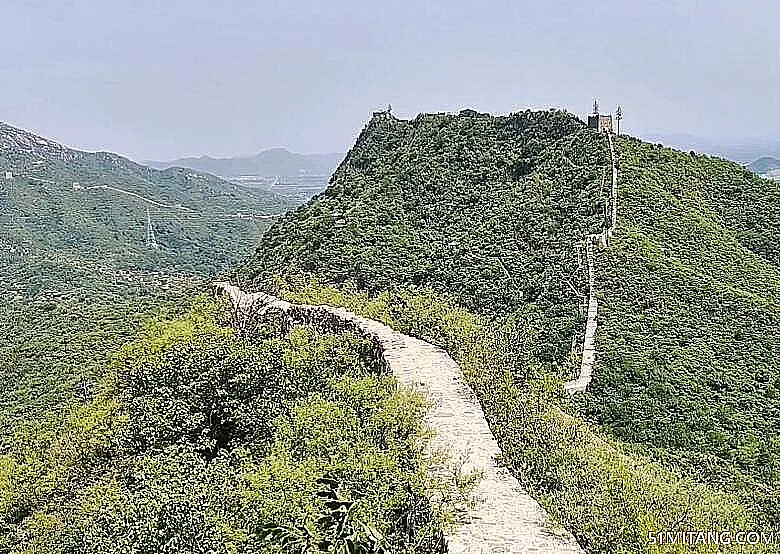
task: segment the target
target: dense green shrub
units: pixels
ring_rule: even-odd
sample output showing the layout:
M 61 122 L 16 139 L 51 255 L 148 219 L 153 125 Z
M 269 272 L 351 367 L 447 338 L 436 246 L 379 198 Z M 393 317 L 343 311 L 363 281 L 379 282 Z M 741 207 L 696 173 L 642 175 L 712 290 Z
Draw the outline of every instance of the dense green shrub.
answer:
M 268 526 L 305 527 L 330 512 L 317 495 L 324 475 L 338 482 L 340 498 L 351 504 L 350 517 L 357 529 L 372 529 L 391 552 L 424 553 L 443 552 L 442 529 L 448 518 L 445 505 L 431 505 L 426 496 L 434 488 L 450 491 L 454 486 L 428 478 L 423 467 L 425 401 L 421 396 L 398 389 L 393 379 L 379 374 L 364 337 L 349 333 L 329 335 L 298 327 L 284 333 L 263 327 L 267 334 L 241 338 L 222 322 L 222 307 L 200 303 L 186 318 L 161 319 L 146 326 L 142 337 L 124 346 L 115 356 L 95 400 L 74 410 L 58 427 L 38 425 L 16 434 L 13 448 L 0 457 L 0 552 L 72 553 L 283 552 L 278 544 L 265 540 Z M 326 527 L 315 534 L 319 545 L 333 538 Z M 332 552 L 336 541 L 331 546 L 314 552 Z
M 717 551 L 717 547 L 698 549 L 681 546 L 655 549 L 648 543 L 647 532 L 705 530 L 771 530 L 750 503 L 736 495 L 696 481 L 680 472 L 666 467 L 579 418 L 566 414 L 563 409 L 572 409 L 562 391 L 562 382 L 547 366 L 530 371 L 517 367 L 534 362 L 533 358 L 515 354 L 527 347 L 522 331 L 509 322 L 500 328 L 493 322 L 442 300 L 432 291 L 416 290 L 372 297 L 354 289 L 338 290 L 307 279 L 279 282 L 280 289 L 286 298 L 301 302 L 342 306 L 440 345 L 448 350 L 463 370 L 467 380 L 480 398 L 486 416 L 503 452 L 502 461 L 554 518 L 572 532 L 589 552 L 700 552 Z M 535 378 L 521 385 L 513 375 L 519 373 L 536 374 Z M 768 551 L 762 545 L 751 551 Z
M 500 328 L 511 346 L 499 355 L 520 388 L 549 374 L 566 381 L 575 373 L 584 324 L 581 306 L 588 288 L 577 248 L 586 233 L 601 231 L 609 199 L 609 152 L 605 136 L 591 131 L 567 113 L 553 111 L 484 118 L 472 115 L 422 115 L 411 121 L 377 118 L 370 122 L 336 173 L 329 189 L 273 226 L 265 235 L 253 259 L 236 273 L 249 287 L 272 287 L 274 276 L 309 272 L 325 283 L 348 284 L 372 294 L 420 286 L 489 320 L 489 327 Z M 588 393 L 568 407 L 670 469 L 735 497 L 767 525 L 780 525 L 779 391 L 780 313 L 780 184 L 759 178 L 737 164 L 715 158 L 682 153 L 626 137 L 614 137 L 620 174 L 616 233 L 608 248 L 596 251 L 596 291 L 600 301 L 597 368 Z M 398 296 L 393 321 L 404 328 L 438 341 L 441 323 L 434 320 L 410 321 L 421 314 Z
M 598 288 L 600 293 L 599 364 L 589 391 L 580 404 L 583 411 L 623 440 L 644 445 L 652 455 L 722 489 L 737 491 L 748 504 L 757 504 L 767 520 L 780 526 L 780 333 L 780 266 L 776 248 L 780 224 L 780 193 L 777 183 L 761 180 L 731 162 L 651 147 L 634 139 L 621 139 L 620 228 L 610 248 L 598 254 Z

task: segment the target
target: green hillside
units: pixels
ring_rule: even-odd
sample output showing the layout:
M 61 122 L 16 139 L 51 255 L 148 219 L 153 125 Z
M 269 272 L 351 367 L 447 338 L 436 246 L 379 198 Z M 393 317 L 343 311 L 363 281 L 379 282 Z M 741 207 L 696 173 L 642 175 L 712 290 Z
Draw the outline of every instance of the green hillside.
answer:
M 440 503 L 430 503 L 424 493 L 436 482 L 426 477 L 422 466 L 424 398 L 399 389 L 392 378 L 380 373 L 372 342 L 353 333 L 325 334 L 299 327 L 284 331 L 270 323 L 237 333 L 226 307 L 201 298 L 187 315 L 149 320 L 140 334 L 113 354 L 93 398 L 68 410 L 59 420 L 43 425 L 32 422 L 17 427 L 13 442 L 0 453 L 0 552 L 54 554 L 141 552 L 209 552 L 214 553 L 347 552 L 347 548 L 368 554 L 442 552 L 442 529 L 447 517 Z M 443 496 L 460 492 L 441 482 Z
M 2 127 L 2 163 L 13 175 L 2 182 L 1 278 L 8 300 L 0 311 L 0 376 L 0 552 L 119 552 L 141 546 L 156 551 L 268 552 L 344 550 L 352 540 L 368 552 L 441 553 L 443 535 L 467 483 L 446 484 L 423 472 L 424 399 L 399 388 L 376 364 L 374 345 L 357 335 L 321 333 L 264 320 L 253 328 L 235 327 L 225 306 L 194 297 L 210 278 L 257 247 L 251 259 L 233 271 L 243 286 L 271 290 L 293 301 L 340 305 L 446 348 L 462 369 L 502 449 L 502 464 L 589 553 L 728 551 L 717 547 L 657 549 L 648 543 L 648 533 L 716 530 L 780 532 L 780 252 L 779 185 L 728 161 L 674 151 L 626 137 L 614 137 L 619 173 L 617 230 L 607 246 L 596 249 L 596 288 L 600 304 L 595 375 L 586 393 L 569 397 L 562 388 L 579 370 L 588 281 L 582 249 L 586 235 L 601 232 L 607 221 L 612 161 L 607 139 L 567 112 L 555 110 L 495 116 L 465 110 L 458 115 L 421 115 L 407 122 L 379 113 L 369 122 L 322 194 L 280 218 L 261 236 L 271 220 L 242 215 L 274 214 L 286 207 L 278 200 L 191 171 L 153 171 L 113 155 L 79 153 L 12 128 Z M 147 246 L 147 207 L 159 247 Z M 740 553 L 771 551 L 764 544 L 739 549 Z
M 193 290 L 243 257 L 274 218 L 288 205 L 270 193 L 245 190 L 209 175 L 179 170 L 155 171 L 113 154 L 80 152 L 0 122 L 0 281 L 5 295 L 0 314 L 0 443 L 10 439 L 16 421 L 58 417 L 70 402 L 89 399 L 102 371 L 105 357 L 133 335 L 144 318 L 170 310 L 176 313 L 187 307 Z M 158 249 L 147 247 L 147 208 L 150 214 Z M 269 215 L 265 218 L 237 217 L 241 215 Z
M 280 545 L 300 551 L 430 554 L 444 552 L 443 531 L 452 518 L 451 499 L 461 499 L 468 490 L 425 473 L 422 455 L 427 440 L 424 397 L 399 388 L 378 362 L 375 343 L 354 333 L 327 334 L 268 320 L 238 326 L 228 306 L 203 298 L 210 279 L 247 254 L 267 226 L 288 204 L 274 195 L 234 186 L 211 176 L 178 169 L 155 171 L 111 154 L 77 152 L 12 127 L 0 126 L 0 178 L 11 172 L 0 188 L 0 279 L 6 300 L 0 307 L 0 554 L 64 554 L 145 552 L 280 553 Z M 158 247 L 147 244 L 147 208 Z M 426 496 L 433 489 L 440 494 L 435 503 Z
M 240 273 L 255 284 L 270 283 L 276 273 L 315 272 L 329 282 L 352 281 L 360 288 L 374 293 L 401 285 L 430 287 L 478 313 L 504 315 L 524 310 L 539 336 L 536 352 L 547 360 L 565 359 L 578 321 L 577 296 L 570 285 L 581 289 L 584 284 L 578 265 L 575 245 L 588 233 L 599 231 L 603 224 L 607 185 L 601 182 L 610 161 L 606 138 L 583 129 L 582 124 L 565 112 L 528 112 L 502 117 L 490 117 L 468 112 L 460 116 L 422 115 L 411 121 L 375 117 L 362 133 L 325 192 L 288 215 L 266 233 L 254 259 Z
M 189 305 L 191 296 L 205 285 L 204 278 L 183 274 L 173 277 L 164 274 L 138 270 L 113 271 L 108 267 L 105 273 L 96 273 L 92 264 L 79 258 L 58 259 L 56 253 L 44 251 L 25 256 L 22 260 L 0 254 L 0 278 L 6 297 L 0 309 L 0 446 L 12 440 L 15 426 L 29 420 L 60 418 L 70 404 L 91 399 L 96 384 L 103 373 L 105 357 L 133 336 L 146 318 L 163 313 L 179 313 Z
M 245 189 L 210 175 L 177 168 L 161 171 L 142 166 L 120 156 L 104 152 L 90 153 L 70 149 L 0 122 L 0 173 L 10 172 L 12 179 L 2 179 L 0 194 L 1 240 L 23 255 L 37 249 L 54 250 L 63 255 L 75 256 L 114 266 L 155 270 L 165 269 L 211 273 L 225 269 L 252 246 L 271 220 L 290 206 L 286 201 L 268 192 Z M 159 249 L 151 253 L 146 245 L 148 208 Z
M 631 139 L 619 140 L 621 155 L 620 230 L 613 243 L 600 257 L 598 272 L 602 304 L 599 346 L 602 358 L 582 408 L 619 438 L 645 445 L 664 460 L 690 469 L 693 475 L 726 488 L 742 489 L 748 500 L 757 500 L 773 523 L 780 523 L 780 334 L 780 183 L 758 178 L 732 162 L 663 149 Z
M 610 161 L 607 140 L 565 112 L 525 112 L 497 118 L 469 111 L 456 115 L 422 115 L 411 121 L 374 117 L 336 172 L 327 191 L 286 216 L 265 234 L 253 260 L 235 274 L 244 284 L 260 288 L 281 287 L 290 297 L 347 304 L 449 348 L 470 375 L 513 471 L 590 550 L 601 552 L 646 551 L 645 529 L 726 524 L 778 526 L 778 460 L 780 277 L 778 250 L 780 195 L 776 182 L 759 179 L 739 165 L 714 158 L 684 154 L 626 138 L 616 139 L 620 170 L 618 226 L 612 245 L 597 253 L 597 288 L 601 304 L 597 368 L 590 390 L 570 403 L 562 392 L 561 382 L 573 377 L 585 319 L 577 306 L 588 289 L 576 249 L 587 233 L 601 232 L 610 198 L 604 175 Z M 475 365 L 466 347 L 478 348 L 456 322 L 461 307 L 480 319 L 487 347 L 491 329 L 502 330 L 493 347 L 510 351 Z M 320 283 L 336 284 L 346 295 L 306 289 L 298 274 L 313 274 Z M 513 377 L 507 389 L 480 380 L 489 373 L 499 380 L 507 372 Z M 352 297 L 361 291 L 376 296 L 381 307 Z M 576 417 L 572 423 L 558 416 L 560 408 Z M 627 534 L 608 538 L 621 523 Z M 579 417 L 601 425 L 592 431 Z M 400 293 L 383 298 L 385 289 Z

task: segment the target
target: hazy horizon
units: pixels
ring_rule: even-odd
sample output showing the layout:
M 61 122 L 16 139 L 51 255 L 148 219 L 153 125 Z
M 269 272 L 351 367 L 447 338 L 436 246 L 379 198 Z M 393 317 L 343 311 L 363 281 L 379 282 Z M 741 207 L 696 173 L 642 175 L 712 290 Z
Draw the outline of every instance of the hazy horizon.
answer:
M 688 135 L 716 143 L 780 142 L 780 101 L 774 93 L 780 81 L 776 57 L 780 40 L 773 28 L 780 6 L 766 2 L 743 3 L 682 1 L 669 5 L 631 5 L 613 0 L 585 4 L 567 1 L 544 5 L 528 2 L 415 2 L 401 0 L 388 7 L 372 2 L 339 1 L 328 4 L 305 0 L 288 7 L 280 2 L 255 3 L 238 0 L 228 8 L 203 0 L 173 0 L 162 6 L 148 0 L 133 2 L 83 0 L 64 4 L 37 1 L 4 3 L 0 10 L 6 28 L 0 38 L 0 76 L 5 87 L 0 98 L 0 120 L 83 150 L 110 150 L 137 160 L 246 156 L 278 146 L 299 153 L 346 152 L 372 112 L 391 104 L 398 117 L 411 118 L 420 112 L 456 112 L 465 107 L 493 113 L 561 107 L 583 117 L 597 96 L 605 113 L 624 107 L 623 130 L 639 137 Z
M 720 140 L 683 133 L 650 133 L 632 135 L 649 142 L 662 141 L 665 146 L 682 150 L 693 149 L 697 151 L 722 156 L 739 161 L 750 162 L 762 157 L 780 157 L 780 138 L 768 137 L 734 137 Z M 166 158 L 147 158 L 135 157 L 123 152 L 102 147 L 92 148 L 79 146 L 60 140 L 55 136 L 9 121 L 1 121 L 14 127 L 57 141 L 67 147 L 90 152 L 107 151 L 127 157 L 133 161 L 146 164 L 150 163 L 157 164 L 189 159 L 209 158 L 214 160 L 250 158 L 267 151 L 278 150 L 286 150 L 292 154 L 308 156 L 321 156 L 344 155 L 353 144 L 341 151 L 301 152 L 287 146 L 271 146 L 258 149 L 254 151 L 230 154 L 195 153 Z M 740 152 L 750 152 L 741 156 Z M 541 110 L 546 108 L 535 108 Z
M 284 150 L 292 154 L 308 156 L 323 156 L 342 155 L 346 152 L 337 151 L 331 152 L 298 152 L 283 146 L 276 146 L 272 147 L 264 148 L 255 152 L 247 153 L 240 153 L 235 155 L 223 156 L 215 156 L 208 154 L 196 154 L 181 156 L 176 158 L 164 160 L 156 160 L 148 159 L 135 161 L 154 162 L 169 162 L 178 160 L 207 158 L 215 160 L 242 158 L 249 158 L 254 157 L 264 152 L 279 150 Z

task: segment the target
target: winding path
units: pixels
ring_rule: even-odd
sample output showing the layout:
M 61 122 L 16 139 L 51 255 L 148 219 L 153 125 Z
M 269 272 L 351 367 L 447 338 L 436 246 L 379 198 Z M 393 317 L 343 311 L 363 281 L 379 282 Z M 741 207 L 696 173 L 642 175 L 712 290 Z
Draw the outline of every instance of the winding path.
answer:
M 204 214 L 192 208 L 186 207 L 180 204 L 172 205 L 165 204 L 139 194 L 106 184 L 90 186 L 83 186 L 78 184 L 74 184 L 72 189 L 81 191 L 102 190 L 109 190 L 136 198 L 151 205 L 170 210 L 182 210 L 194 214 L 202 216 Z M 230 219 L 245 219 L 249 220 L 258 219 L 275 219 L 281 216 L 281 213 L 269 214 L 236 213 L 232 214 L 222 213 L 224 214 L 210 214 L 216 217 Z M 52 181 L 47 182 L 52 183 Z
M 248 293 L 226 282 L 214 283 L 217 294 L 228 294 L 235 308 L 242 312 L 275 310 L 287 314 L 292 321 L 315 325 L 341 324 L 343 328 L 352 328 L 371 338 L 379 346 L 383 363 L 402 386 L 423 391 L 431 403 L 426 419 L 427 425 L 436 432 L 429 446 L 431 455 L 446 450 L 456 460 L 462 461 L 461 476 L 476 473 L 482 475 L 472 495 L 475 504 L 467 509 L 461 525 L 448 535 L 449 553 L 454 554 L 533 553 L 583 553 L 571 533 L 547 523 L 547 514 L 506 469 L 497 465 L 495 460 L 500 454 L 500 449 L 487 424 L 478 399 L 466 383 L 458 365 L 445 351 L 424 341 L 402 334 L 379 322 L 358 316 L 343 308 L 293 304 L 262 293 Z M 437 466 L 430 469 L 440 473 L 442 468 Z
M 109 190 L 126 195 L 135 197 L 149 204 L 168 209 L 176 210 L 177 209 L 193 212 L 195 211 L 182 205 L 167 205 L 143 196 L 139 194 L 106 184 L 102 184 L 100 185 L 90 186 L 86 187 L 78 185 L 74 185 L 74 190 L 82 190 L 86 191 L 95 190 Z
M 585 391 L 590 383 L 597 356 L 596 339 L 598 316 L 598 302 L 595 284 L 595 249 L 596 245 L 607 247 L 613 235 L 617 220 L 617 213 L 618 173 L 614 145 L 611 133 L 607 133 L 610 151 L 612 169 L 611 206 L 610 225 L 600 233 L 587 235 L 585 239 L 585 247 L 588 277 L 588 300 L 587 315 L 580 371 L 578 377 L 564 384 L 564 389 L 571 394 Z

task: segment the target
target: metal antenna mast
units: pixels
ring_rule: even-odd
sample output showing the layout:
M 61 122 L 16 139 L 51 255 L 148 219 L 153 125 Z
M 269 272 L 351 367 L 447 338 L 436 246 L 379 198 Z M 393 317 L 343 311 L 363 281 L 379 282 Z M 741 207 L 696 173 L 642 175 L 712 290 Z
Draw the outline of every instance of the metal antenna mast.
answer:
M 599 109 L 598 100 L 596 99 L 594 99 L 593 109 L 593 113 L 594 115 L 598 115 L 599 113 Z
M 618 106 L 616 111 L 617 133 L 619 136 L 620 134 L 620 122 L 623 116 L 622 110 L 621 106 Z
M 151 223 L 150 210 L 147 206 L 147 234 L 146 241 L 147 247 L 157 250 L 158 249 L 158 245 L 155 238 L 154 230 Z

